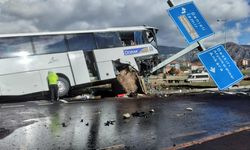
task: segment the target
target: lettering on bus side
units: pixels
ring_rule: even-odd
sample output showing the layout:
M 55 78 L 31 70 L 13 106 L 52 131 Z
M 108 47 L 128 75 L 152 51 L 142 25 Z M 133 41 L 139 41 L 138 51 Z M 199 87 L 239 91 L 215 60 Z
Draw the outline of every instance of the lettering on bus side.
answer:
M 123 51 L 125 56 L 130 55 L 138 54 L 141 53 L 145 53 L 150 51 L 148 47 L 144 47 L 142 48 L 128 49 L 126 49 Z

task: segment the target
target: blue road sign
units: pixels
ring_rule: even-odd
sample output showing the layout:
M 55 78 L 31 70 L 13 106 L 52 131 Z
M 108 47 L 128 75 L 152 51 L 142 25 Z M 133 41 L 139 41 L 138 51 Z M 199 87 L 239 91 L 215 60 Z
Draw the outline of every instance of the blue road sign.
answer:
M 168 11 L 168 12 L 170 16 L 177 26 L 185 38 L 188 43 L 191 44 L 195 42 L 205 38 L 213 34 L 215 34 L 214 33 L 206 21 L 193 2 L 189 2 L 170 8 Z
M 225 49 L 223 45 L 219 45 L 199 53 L 198 56 L 200 60 L 205 67 L 208 72 L 220 90 L 224 90 L 235 84 L 244 78 L 241 72 L 234 61 L 232 59 L 228 53 Z

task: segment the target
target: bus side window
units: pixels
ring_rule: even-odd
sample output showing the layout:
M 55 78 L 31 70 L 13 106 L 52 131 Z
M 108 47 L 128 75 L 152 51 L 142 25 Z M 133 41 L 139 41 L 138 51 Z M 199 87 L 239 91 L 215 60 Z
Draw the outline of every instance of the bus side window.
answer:
M 0 41 L 0 56 L 1 58 L 12 57 L 25 56 L 32 55 L 33 53 L 33 51 L 31 42 L 31 38 L 29 37 L 16 37 L 14 38 L 1 38 Z
M 36 53 L 37 54 L 46 54 L 53 53 L 66 52 L 67 50 L 65 42 L 64 37 L 63 35 L 58 35 L 56 36 L 37 36 L 33 37 L 33 41 Z
M 131 31 L 127 32 L 120 32 L 120 36 L 121 40 L 125 43 L 124 46 L 129 46 L 140 45 L 145 43 L 144 40 L 145 42 L 143 35 L 144 34 L 140 31 L 136 31 L 134 32 Z
M 135 32 L 134 33 L 134 41 L 136 45 L 139 45 L 144 43 L 143 38 L 142 32 L 138 31 L 137 31 Z
M 68 42 L 67 41 L 70 51 L 81 50 L 87 51 L 90 50 L 96 49 L 96 45 L 93 34 L 89 33 L 84 33 L 86 34 L 81 34 L 67 35 L 66 38 Z
M 121 41 L 124 43 L 123 46 L 131 46 L 136 45 L 134 41 L 134 34 L 133 33 L 135 32 L 121 32 L 119 33 Z
M 95 38 L 97 43 L 97 45 L 99 49 L 109 48 L 122 47 L 122 43 L 117 33 L 113 32 L 102 32 L 100 33 L 94 33 Z

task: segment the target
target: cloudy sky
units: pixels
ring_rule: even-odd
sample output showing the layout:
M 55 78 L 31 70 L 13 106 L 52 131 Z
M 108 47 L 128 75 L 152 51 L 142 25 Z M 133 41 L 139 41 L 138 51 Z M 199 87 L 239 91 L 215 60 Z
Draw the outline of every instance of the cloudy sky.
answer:
M 171 20 L 166 11 L 169 8 L 166 2 L 168 0 L 0 0 L 0 34 L 11 33 L 39 32 L 48 31 L 76 30 L 95 29 L 110 27 L 119 27 L 126 26 L 147 25 L 154 26 L 159 28 L 159 32 L 158 36 L 160 45 L 177 46 L 185 47 L 186 43 L 175 25 Z M 196 4 L 209 23 L 216 34 L 206 40 L 206 44 L 213 45 L 217 43 L 223 43 L 225 40 L 225 30 L 226 32 L 226 41 L 230 41 L 242 44 L 250 44 L 250 0 L 194 0 Z M 191 0 L 171 0 L 176 4 L 180 4 Z

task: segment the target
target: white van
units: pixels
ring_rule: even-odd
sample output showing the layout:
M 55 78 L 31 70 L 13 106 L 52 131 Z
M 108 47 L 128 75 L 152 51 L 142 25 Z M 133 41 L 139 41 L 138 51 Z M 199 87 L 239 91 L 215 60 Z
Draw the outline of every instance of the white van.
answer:
M 191 83 L 192 82 L 208 82 L 209 80 L 209 74 L 205 72 L 204 73 L 200 73 L 190 74 L 187 79 L 187 82 Z

